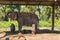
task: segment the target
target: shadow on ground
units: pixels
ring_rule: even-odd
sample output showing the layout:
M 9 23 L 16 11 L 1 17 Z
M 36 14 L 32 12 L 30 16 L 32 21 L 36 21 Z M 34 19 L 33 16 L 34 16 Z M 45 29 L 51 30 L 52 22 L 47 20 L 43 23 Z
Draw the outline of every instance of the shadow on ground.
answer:
M 48 33 L 59 34 L 60 34 L 60 31 L 58 31 L 54 30 L 54 31 L 46 29 L 38 29 L 37 32 L 37 34 L 41 34 Z M 31 34 L 33 32 L 30 30 L 22 30 L 22 34 Z M 14 35 L 20 33 L 18 31 L 14 31 L 16 32 L 12 34 L 10 31 L 6 31 L 6 35 Z

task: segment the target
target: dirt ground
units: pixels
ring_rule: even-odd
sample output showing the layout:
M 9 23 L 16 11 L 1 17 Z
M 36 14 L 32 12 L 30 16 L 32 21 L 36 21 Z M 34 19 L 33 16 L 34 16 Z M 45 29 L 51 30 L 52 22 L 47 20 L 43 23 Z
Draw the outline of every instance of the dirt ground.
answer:
M 16 34 L 10 34 L 10 32 L 8 31 L 4 33 L 5 32 L 1 33 L 0 32 L 0 36 L 1 36 L 6 35 L 4 34 L 9 34 L 5 36 L 1 38 L 2 37 L 0 37 L 0 40 L 6 40 L 6 38 L 9 38 L 11 40 L 60 40 L 60 30 L 59 32 L 60 29 L 55 29 L 57 30 L 51 31 L 49 28 L 45 29 L 47 28 L 41 29 L 43 28 L 39 29 L 36 35 L 34 35 L 28 32 L 30 31 L 31 32 L 30 30 L 26 30 L 25 29 L 26 33 L 21 34 L 24 35 L 19 38 L 18 33 L 17 31 Z M 23 32 L 24 32 L 24 31 L 23 30 Z
M 10 35 L 9 38 L 11 40 L 60 40 L 60 34 L 38 34 L 34 35 L 28 34 L 22 34 L 25 36 L 18 39 L 17 35 L 16 37 L 13 37 L 13 35 Z M 6 36 L 5 38 L 0 39 L 1 40 L 5 40 Z M 24 37 L 25 37 L 25 38 L 24 39 Z

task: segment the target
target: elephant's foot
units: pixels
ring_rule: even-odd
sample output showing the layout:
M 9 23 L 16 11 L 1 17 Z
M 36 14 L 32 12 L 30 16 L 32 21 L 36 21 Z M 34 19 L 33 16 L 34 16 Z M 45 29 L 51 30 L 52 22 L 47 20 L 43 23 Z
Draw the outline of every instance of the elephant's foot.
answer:
M 18 33 L 18 35 L 22 35 L 22 33 Z
M 16 33 L 15 32 L 15 25 L 13 24 L 11 24 L 10 29 L 12 34 Z
M 36 28 L 35 24 L 32 24 L 32 34 L 36 34 Z

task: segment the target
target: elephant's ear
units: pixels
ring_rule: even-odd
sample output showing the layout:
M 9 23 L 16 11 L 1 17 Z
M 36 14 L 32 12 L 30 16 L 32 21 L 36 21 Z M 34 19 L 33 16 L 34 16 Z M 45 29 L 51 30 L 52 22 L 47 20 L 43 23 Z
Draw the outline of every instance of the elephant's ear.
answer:
M 10 19 L 12 12 L 8 12 L 7 15 Z

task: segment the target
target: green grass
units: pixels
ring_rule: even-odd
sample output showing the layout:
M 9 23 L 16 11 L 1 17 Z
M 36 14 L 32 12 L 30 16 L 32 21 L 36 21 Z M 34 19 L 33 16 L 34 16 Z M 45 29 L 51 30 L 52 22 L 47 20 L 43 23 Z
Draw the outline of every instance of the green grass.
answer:
M 60 26 L 60 20 L 55 20 L 55 27 L 59 28 Z
M 0 28 L 9 28 L 12 23 L 14 24 L 17 29 L 18 27 L 18 22 L 16 21 L 0 21 Z M 23 26 L 23 28 L 27 28 L 27 26 Z
M 9 28 L 12 23 L 14 24 L 17 29 L 18 27 L 18 22 L 16 21 L 0 21 L 0 28 Z M 51 27 L 52 23 L 52 21 L 51 20 L 45 21 L 41 21 L 43 20 L 39 21 L 39 22 L 38 26 L 41 27 Z M 55 25 L 54 26 L 59 28 L 60 26 L 60 20 L 55 20 Z M 27 26 L 23 26 L 23 28 L 29 28 Z
M 15 24 L 16 28 L 18 25 L 19 24 L 15 21 L 11 21 L 5 22 L 7 21 L 3 21 L 1 22 L 0 23 L 0 28 L 9 28 L 12 23 Z
M 51 27 L 52 25 L 52 20 L 44 21 L 40 20 L 42 21 L 39 21 L 39 27 Z M 55 28 L 60 28 L 60 20 L 56 20 L 55 18 L 54 25 Z
M 39 25 L 37 26 L 42 27 L 51 27 L 51 21 L 41 21 L 43 20 L 39 21 Z

